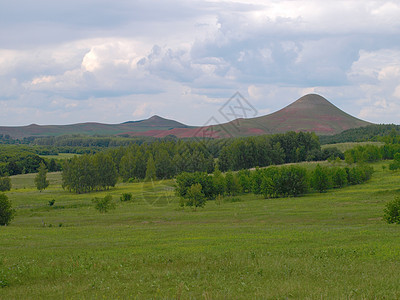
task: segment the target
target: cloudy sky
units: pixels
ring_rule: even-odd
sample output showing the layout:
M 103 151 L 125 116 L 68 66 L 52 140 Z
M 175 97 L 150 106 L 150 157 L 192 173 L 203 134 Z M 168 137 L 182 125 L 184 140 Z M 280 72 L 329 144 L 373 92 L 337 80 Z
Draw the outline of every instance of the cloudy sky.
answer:
M 400 123 L 400 1 L 286 1 L 252 0 L 248 1 L 118 0 L 0 0 L 0 126 L 36 124 L 66 124 L 90 121 L 116 123 L 147 118 L 155 114 L 174 119 L 190 125 L 202 125 L 212 117 L 219 122 L 218 109 L 238 90 L 258 111 L 258 115 L 274 112 L 305 94 L 313 92 L 320 94 L 345 111 L 358 117 L 376 123 Z

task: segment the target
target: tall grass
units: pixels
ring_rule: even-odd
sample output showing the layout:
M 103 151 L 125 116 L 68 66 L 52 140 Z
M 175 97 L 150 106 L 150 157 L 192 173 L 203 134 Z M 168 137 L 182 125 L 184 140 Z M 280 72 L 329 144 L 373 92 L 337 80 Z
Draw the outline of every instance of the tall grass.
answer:
M 217 203 L 209 201 L 204 208 L 196 211 L 180 209 L 172 189 L 173 181 L 120 184 L 110 191 L 79 195 L 69 193 L 60 189 L 59 174 L 51 174 L 54 184 L 40 194 L 29 183 L 28 176 L 14 177 L 13 182 L 17 188 L 7 193 L 18 213 L 9 227 L 0 227 L 0 282 L 6 282 L 0 289 L 0 299 L 79 298 L 175 298 L 182 299 L 195 298 L 214 299 L 223 298 L 246 299 L 253 298 L 286 299 L 350 299 L 399 298 L 400 237 L 398 226 L 386 224 L 382 219 L 385 203 L 399 193 L 400 174 L 381 168 L 384 163 L 374 164 L 376 172 L 370 182 L 322 194 L 311 194 L 303 197 L 276 199 L 266 199 L 252 195 L 240 196 L 241 202 L 224 201 Z M 103 197 L 109 193 L 117 203 L 116 209 L 105 214 L 98 213 L 91 202 L 92 197 Z M 133 201 L 122 202 L 118 199 L 124 193 L 133 193 Z M 25 189 L 19 187 L 18 180 L 25 181 Z M 55 204 L 50 207 L 47 202 L 55 198 Z

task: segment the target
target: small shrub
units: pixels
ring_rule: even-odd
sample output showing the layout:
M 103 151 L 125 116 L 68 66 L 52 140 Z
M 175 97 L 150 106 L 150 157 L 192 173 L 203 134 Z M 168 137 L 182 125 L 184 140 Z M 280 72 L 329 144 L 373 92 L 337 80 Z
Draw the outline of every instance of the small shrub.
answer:
M 395 223 L 400 224 L 400 197 L 395 197 L 394 200 L 391 201 L 386 204 L 386 207 L 384 211 L 384 220 L 388 223 Z
M 16 210 L 12 209 L 11 202 L 5 194 L 0 194 L 0 226 L 7 225 L 11 222 L 14 217 L 15 213 L 15 211 Z
M 228 197 L 224 199 L 226 200 L 224 201 L 233 203 L 236 202 L 241 202 L 242 200 L 241 198 L 237 197 Z
M 113 201 L 112 203 L 112 196 L 110 195 L 108 195 L 103 198 L 99 198 L 97 197 L 93 198 L 92 201 L 95 205 L 95 208 L 101 213 L 105 213 L 109 211 L 111 209 L 115 209 L 116 205 Z
M 191 185 L 187 192 L 187 193 L 186 197 L 182 197 L 180 204 L 182 206 L 189 206 L 194 208 L 195 211 L 197 207 L 204 207 L 206 200 L 204 195 L 202 191 L 202 187 L 200 184 L 196 183 L 196 184 Z
M 53 200 L 48 201 L 48 205 L 51 207 L 54 205 L 55 201 L 55 199 L 51 199 Z
M 5 177 L 1 177 L 0 180 L 0 192 L 8 191 L 11 190 L 12 185 L 11 182 L 10 178 L 7 176 Z
M 311 184 L 312 188 L 321 193 L 326 191 L 332 187 L 332 179 L 330 175 L 329 169 L 325 167 L 322 167 L 318 164 L 313 172 L 311 176 Z
M 399 169 L 400 167 L 400 153 L 396 153 L 395 155 L 394 153 L 394 161 L 389 165 L 389 169 L 393 171 Z
M 223 196 L 220 194 L 218 194 L 215 200 L 216 205 L 221 205 L 221 204 L 223 200 Z
M 0 276 L 0 288 L 4 288 L 9 286 L 9 284 L 6 278 L 2 276 Z
M 131 201 L 133 198 L 132 193 L 123 193 L 121 197 L 120 196 L 120 201 L 122 202 Z

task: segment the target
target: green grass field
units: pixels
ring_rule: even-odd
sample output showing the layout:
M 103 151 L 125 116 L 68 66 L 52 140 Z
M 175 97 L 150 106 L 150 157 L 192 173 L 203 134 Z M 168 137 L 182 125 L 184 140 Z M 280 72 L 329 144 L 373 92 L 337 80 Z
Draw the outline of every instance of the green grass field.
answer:
M 119 184 L 116 188 L 106 192 L 78 195 L 63 191 L 60 186 L 60 173 L 49 174 L 51 186 L 41 193 L 34 189 L 32 175 L 17 176 L 12 178 L 14 189 L 7 193 L 17 211 L 16 217 L 8 227 L 0 227 L 0 299 L 55 299 L 98 298 L 119 299 L 134 298 L 221 299 L 400 299 L 399 273 L 400 265 L 400 226 L 386 224 L 382 219 L 385 203 L 400 193 L 400 173 L 393 173 L 381 166 L 386 163 L 373 164 L 376 172 L 368 183 L 322 194 L 311 194 L 299 198 L 266 199 L 252 195 L 240 196 L 241 202 L 223 202 L 219 205 L 210 200 L 204 208 L 195 212 L 190 209 L 180 210 L 172 189 L 173 182 Z M 106 214 L 99 214 L 90 199 L 111 193 L 118 203 L 116 209 Z M 119 198 L 123 192 L 133 192 L 133 202 L 119 202 Z M 56 199 L 53 208 L 48 205 L 50 199 Z
M 45 158 L 50 160 L 51 159 L 56 159 L 63 160 L 73 158 L 74 156 L 78 156 L 81 154 L 69 153 L 60 153 L 57 155 L 40 155 L 40 157 Z
M 344 152 L 347 150 L 349 150 L 358 146 L 373 145 L 378 146 L 382 146 L 385 144 L 381 142 L 347 142 L 345 143 L 341 143 L 331 144 L 321 145 L 322 150 L 326 148 L 332 147 L 336 147 L 337 148 L 341 151 Z

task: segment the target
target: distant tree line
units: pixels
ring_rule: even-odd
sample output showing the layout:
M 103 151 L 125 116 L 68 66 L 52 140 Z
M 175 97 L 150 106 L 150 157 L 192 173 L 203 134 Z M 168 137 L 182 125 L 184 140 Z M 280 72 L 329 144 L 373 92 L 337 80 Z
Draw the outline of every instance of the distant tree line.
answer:
M 63 135 L 55 137 L 54 136 L 48 137 L 34 138 L 33 144 L 37 145 L 59 147 L 82 147 L 89 148 L 93 147 L 98 148 L 105 148 L 114 147 L 127 146 L 131 144 L 138 144 L 149 143 L 154 142 L 158 138 L 150 137 L 135 137 L 97 136 L 73 135 Z M 169 137 L 166 137 L 165 140 L 169 139 Z
M 198 141 L 184 141 L 180 140 L 164 141 L 157 141 L 150 144 L 145 143 L 140 145 L 136 144 L 109 150 L 121 177 L 126 181 L 132 179 L 145 179 L 147 159 L 150 155 L 154 158 L 157 178 L 171 178 L 183 172 L 204 172 L 211 173 L 214 169 L 217 160 L 220 170 L 224 172 L 265 166 L 303 161 L 325 160 L 329 157 L 343 157 L 343 153 L 334 148 L 329 148 L 322 151 L 317 136 L 311 133 L 300 133 L 290 132 L 285 134 L 229 139 Z
M 93 155 L 86 154 L 81 156 L 76 156 L 66 161 L 63 167 L 62 176 L 62 184 L 63 188 L 76 193 L 84 193 L 96 190 L 104 190 L 115 186 L 118 176 L 115 164 L 109 155 L 101 152 Z
M 21 174 L 32 173 L 36 173 L 38 170 L 41 163 L 45 163 L 46 167 L 50 172 L 59 171 L 61 170 L 61 164 L 59 161 L 52 159 L 48 160 L 41 157 L 33 151 L 28 151 L 29 147 L 23 145 L 19 146 L 11 145 L 13 146 L 4 146 L 4 145 L 0 147 L 0 177 L 8 175 L 9 176 Z
M 273 198 L 293 196 L 294 197 L 303 195 L 308 192 L 325 192 L 330 189 L 335 188 L 340 188 L 349 185 L 354 185 L 362 183 L 370 179 L 373 173 L 373 167 L 365 165 L 358 165 L 351 167 L 325 167 L 318 165 L 311 171 L 303 167 L 296 165 L 274 167 L 258 168 L 252 171 L 248 170 L 242 170 L 238 172 L 228 172 L 224 174 L 217 168 L 212 175 L 204 172 L 182 173 L 176 177 L 176 194 L 189 206 L 204 205 L 204 202 L 198 201 L 193 202 L 192 198 L 194 193 L 198 194 L 200 190 L 201 196 L 197 195 L 198 199 L 212 200 L 219 196 L 235 196 L 248 193 L 260 194 L 267 198 Z
M 112 162 L 116 170 L 116 176 L 120 176 L 124 181 L 142 180 L 148 178 L 155 179 L 172 178 L 183 172 L 201 172 L 210 173 L 214 171 L 217 160 L 222 172 L 280 164 L 303 161 L 322 160 L 343 155 L 339 150 L 330 148 L 322 151 L 317 136 L 312 133 L 301 133 L 290 132 L 285 134 L 231 139 L 209 140 L 200 141 L 196 140 L 158 140 L 152 143 L 132 144 L 126 147 L 109 149 L 106 154 Z M 80 160 L 88 161 L 88 156 L 73 158 L 75 165 L 70 162 L 64 164 L 65 174 L 78 167 Z M 96 185 L 90 184 L 86 187 L 78 189 L 73 188 L 74 191 L 83 192 L 91 191 Z M 83 172 L 82 167 L 76 173 Z M 65 187 L 72 186 L 66 183 Z
M 0 134 L 0 144 L 17 145 L 26 144 L 30 144 L 33 142 L 34 138 L 35 137 L 27 137 L 20 139 L 11 137 L 9 134 Z
M 400 152 L 400 144 L 387 144 L 380 146 L 369 144 L 371 145 L 367 145 L 357 146 L 344 152 L 345 159 L 348 164 L 356 163 L 373 162 L 384 160 L 394 159 L 396 154 Z
M 107 156 L 112 170 L 117 170 L 111 174 L 116 177 L 121 177 L 123 181 L 133 181 L 138 180 L 172 178 L 183 172 L 191 173 L 196 172 L 213 173 L 217 160 L 221 171 L 234 171 L 243 169 L 303 161 L 322 160 L 332 157 L 344 156 L 335 148 L 329 148 L 322 151 L 317 136 L 312 133 L 301 133 L 290 132 L 285 134 L 231 139 L 209 140 L 158 140 L 151 143 L 131 144 L 129 146 L 110 149 L 104 153 L 102 152 L 91 155 L 96 158 L 99 154 Z M 79 193 L 92 191 L 102 186 L 92 181 L 94 176 L 86 174 L 91 170 L 101 171 L 90 158 L 91 156 L 83 155 L 64 163 L 63 178 L 64 186 L 68 189 Z M 74 181 L 70 178 L 79 178 Z M 79 174 L 85 174 L 80 177 Z
M 346 130 L 338 134 L 329 136 L 320 136 L 320 141 L 322 145 L 326 144 L 330 144 L 350 142 L 378 141 L 382 141 L 387 142 L 385 137 L 396 136 L 400 136 L 400 126 L 392 124 L 375 124 L 373 125 L 368 125 L 368 126 L 351 129 Z

